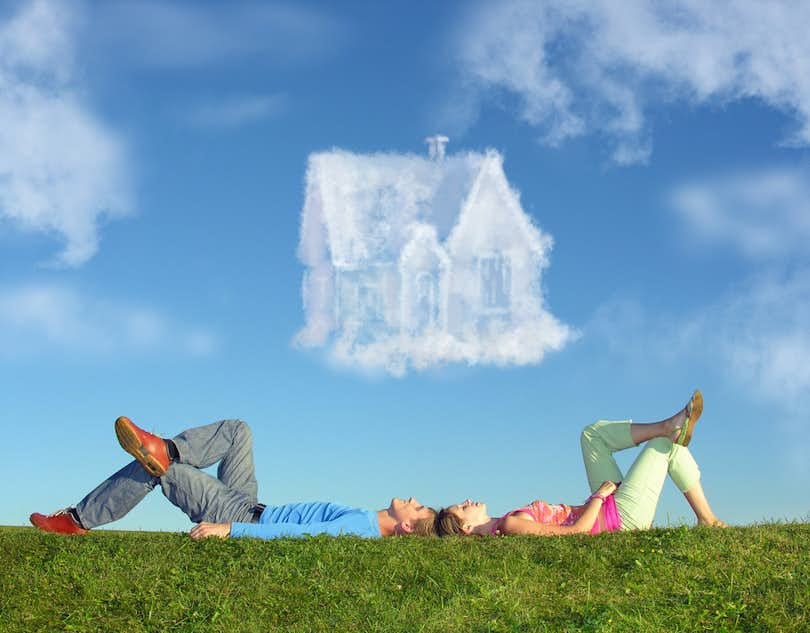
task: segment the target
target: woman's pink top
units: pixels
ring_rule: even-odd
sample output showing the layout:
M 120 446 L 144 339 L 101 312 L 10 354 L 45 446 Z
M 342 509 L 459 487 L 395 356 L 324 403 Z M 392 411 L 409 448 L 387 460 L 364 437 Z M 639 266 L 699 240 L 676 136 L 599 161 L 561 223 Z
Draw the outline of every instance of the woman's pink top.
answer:
M 512 511 L 504 515 L 493 525 L 492 534 L 497 534 L 504 519 L 517 513 L 525 513 L 531 516 L 533 520 L 541 524 L 566 526 L 573 525 L 585 510 L 585 505 L 577 506 L 571 506 L 564 504 L 550 504 L 540 500 L 536 500 L 530 504 Z M 617 531 L 621 528 L 621 519 L 616 506 L 614 496 L 610 495 L 604 500 L 599 516 L 603 518 L 604 531 L 610 532 Z M 598 516 L 591 530 L 592 535 L 603 531 Z

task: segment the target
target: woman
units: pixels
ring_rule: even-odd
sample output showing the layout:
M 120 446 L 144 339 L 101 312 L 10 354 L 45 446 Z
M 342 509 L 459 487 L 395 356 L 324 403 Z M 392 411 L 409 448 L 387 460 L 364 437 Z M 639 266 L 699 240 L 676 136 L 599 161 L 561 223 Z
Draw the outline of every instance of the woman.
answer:
M 489 517 L 485 504 L 468 500 L 445 508 L 439 513 L 438 530 L 441 535 L 531 534 L 540 536 L 650 528 L 665 477 L 668 473 L 683 494 L 695 513 L 699 524 L 722 527 L 726 526 L 712 512 L 701 486 L 699 468 L 687 447 L 704 405 L 701 391 L 696 391 L 683 409 L 671 417 L 655 423 L 637 424 L 630 421 L 599 421 L 585 428 L 581 435 L 582 452 L 592 496 L 582 505 L 549 504 L 539 500 L 497 518 Z M 614 452 L 644 443 L 647 443 L 624 478 L 613 456 Z

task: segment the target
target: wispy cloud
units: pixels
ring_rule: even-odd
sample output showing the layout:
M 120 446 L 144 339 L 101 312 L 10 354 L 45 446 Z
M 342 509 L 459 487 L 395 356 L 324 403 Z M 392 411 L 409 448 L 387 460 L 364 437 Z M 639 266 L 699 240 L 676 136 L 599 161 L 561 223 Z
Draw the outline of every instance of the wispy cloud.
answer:
M 307 267 L 302 291 L 307 323 L 295 339 L 298 344 L 313 347 L 328 346 L 333 359 L 342 364 L 371 371 L 383 369 L 394 375 L 402 375 L 410 368 L 421 370 L 446 363 L 521 365 L 541 362 L 546 352 L 560 349 L 577 335 L 548 311 L 541 290 L 541 269 L 547 265 L 553 239 L 535 226 L 520 206 L 519 195 L 508 185 L 500 156 L 497 152 L 456 154 L 435 160 L 408 154 L 357 154 L 336 150 L 310 155 L 306 199 L 302 217 L 299 257 Z
M 74 63 L 74 18 L 68 4 L 46 0 L 22 4 L 20 10 L 0 26 L 0 214 L 22 230 L 60 234 L 67 244 L 55 260 L 56 265 L 77 266 L 91 258 L 98 248 L 98 225 L 102 219 L 122 216 L 130 212 L 132 207 L 127 179 L 125 154 L 122 141 L 98 119 L 82 101 Z
M 599 307 L 585 329 L 585 334 L 605 343 L 612 354 L 630 356 L 634 362 L 702 362 L 717 368 L 718 373 L 744 387 L 746 392 L 777 404 L 784 415 L 806 417 L 810 409 L 810 332 L 810 269 L 802 268 L 790 274 L 771 274 L 758 277 L 731 289 L 712 304 L 695 307 L 689 316 L 654 313 L 637 300 L 616 300 Z
M 714 368 L 721 377 L 750 397 L 770 404 L 788 428 L 805 430 L 810 410 L 810 328 L 810 269 L 808 263 L 810 236 L 810 175 L 805 167 L 778 167 L 745 170 L 710 176 L 673 187 L 666 196 L 694 239 L 703 239 L 714 244 L 728 244 L 760 267 L 765 263 L 768 269 L 732 285 L 712 303 L 691 306 L 687 312 L 655 313 L 638 299 L 613 300 L 597 309 L 585 329 L 586 337 L 596 339 L 613 355 L 630 357 L 632 364 L 666 363 L 697 364 Z
M 207 328 L 177 323 L 154 309 L 124 302 L 95 298 L 78 289 L 61 285 L 39 283 L 0 288 L 0 358 L 21 358 L 60 355 L 75 355 L 81 358 L 108 356 L 114 354 L 147 354 L 157 352 L 172 352 L 180 354 L 207 355 L 214 351 L 217 344 L 216 338 Z
M 707 335 L 711 328 L 719 327 L 718 347 L 734 372 L 756 391 L 778 402 L 795 405 L 810 405 L 810 327 L 810 270 L 804 269 L 786 277 L 774 276 L 757 279 L 713 309 L 698 323 L 691 327 L 698 332 L 701 328 Z
M 810 269 L 803 267 L 790 274 L 771 274 L 757 277 L 729 290 L 711 304 L 691 307 L 690 312 L 666 313 L 655 311 L 636 298 L 617 299 L 599 307 L 585 328 L 585 338 L 593 340 L 614 359 L 643 371 L 658 372 L 662 365 L 707 368 L 737 394 L 735 401 L 757 405 L 767 411 L 766 418 L 757 421 L 756 429 L 778 432 L 783 439 L 781 456 L 771 458 L 794 477 L 805 481 L 810 474 L 808 429 L 810 425 L 810 341 Z M 736 433 L 733 423 L 728 429 Z
M 218 129 L 227 129 L 239 127 L 277 116 L 287 108 L 288 98 L 283 94 L 274 94 L 270 95 L 246 95 L 227 98 L 214 102 L 205 103 L 192 108 L 188 116 L 191 123 L 199 127 Z
M 670 193 L 669 198 L 673 208 L 697 234 L 709 240 L 731 244 L 748 256 L 765 257 L 810 256 L 810 172 L 807 168 L 773 167 L 765 169 L 750 170 L 678 185 Z
M 97 3 L 93 9 L 93 22 L 96 26 L 90 36 L 95 43 L 114 55 L 117 61 L 136 66 L 164 70 L 208 68 L 213 65 L 236 62 L 247 57 L 258 57 L 270 65 L 283 65 L 309 61 L 320 58 L 338 48 L 345 39 L 347 29 L 343 23 L 325 12 L 291 3 L 247 1 L 220 3 L 144 0 L 113 0 Z
M 459 28 L 457 56 L 462 73 L 466 111 L 474 117 L 481 102 L 503 93 L 516 100 L 520 118 L 537 129 L 543 141 L 553 146 L 575 137 L 592 133 L 605 135 L 613 142 L 613 160 L 620 164 L 645 163 L 652 153 L 652 135 L 645 113 L 650 104 L 682 100 L 691 104 L 720 103 L 751 97 L 795 117 L 797 129 L 786 141 L 804 146 L 810 145 L 810 38 L 806 38 L 806 26 L 810 21 L 810 4 L 785 1 L 764 3 L 719 3 L 640 0 L 614 1 L 512 0 L 481 4 Z

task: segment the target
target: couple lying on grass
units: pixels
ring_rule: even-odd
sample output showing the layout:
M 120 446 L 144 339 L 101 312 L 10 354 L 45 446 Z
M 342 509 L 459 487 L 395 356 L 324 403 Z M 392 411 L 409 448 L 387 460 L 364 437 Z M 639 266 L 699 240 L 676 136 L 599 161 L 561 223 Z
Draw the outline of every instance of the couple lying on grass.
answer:
M 687 405 L 676 414 L 659 422 L 639 424 L 628 421 L 599 421 L 585 428 L 581 435 L 582 454 L 592 495 L 581 505 L 549 504 L 538 500 L 498 518 L 489 517 L 485 504 L 468 500 L 437 511 L 413 499 L 392 499 L 388 507 L 377 512 L 328 502 L 313 502 L 268 506 L 258 502 L 250 427 L 240 420 L 225 420 L 185 431 L 171 439 L 164 439 L 142 430 L 126 417 L 116 419 L 115 430 L 122 448 L 136 458 L 83 498 L 76 506 L 48 515 L 33 513 L 29 521 L 40 530 L 68 534 L 84 534 L 90 529 L 122 518 L 159 484 L 164 495 L 196 524 L 189 533 L 194 540 L 209 537 L 250 537 L 266 539 L 320 534 L 377 537 L 412 534 L 421 536 L 523 534 L 543 536 L 650 528 L 667 472 L 681 490 L 701 525 L 725 526 L 713 513 L 703 493 L 698 466 L 687 448 L 703 408 L 702 394 L 696 390 Z M 622 475 L 612 453 L 641 444 L 645 445 L 626 476 Z M 216 478 L 200 470 L 218 463 Z

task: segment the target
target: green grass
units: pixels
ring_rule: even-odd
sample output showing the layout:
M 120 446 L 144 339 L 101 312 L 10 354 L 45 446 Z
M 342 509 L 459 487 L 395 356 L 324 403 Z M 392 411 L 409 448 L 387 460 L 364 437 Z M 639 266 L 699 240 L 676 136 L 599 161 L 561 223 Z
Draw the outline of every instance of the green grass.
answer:
M 84 537 L 63 537 L 21 528 L 0 529 L 0 631 L 13 631 L 359 631 L 810 631 L 810 524 L 782 524 L 720 530 L 680 528 L 642 532 L 559 538 L 524 537 L 434 540 L 404 538 L 369 541 L 346 537 L 272 541 L 226 540 L 191 541 L 185 534 L 93 532 Z

